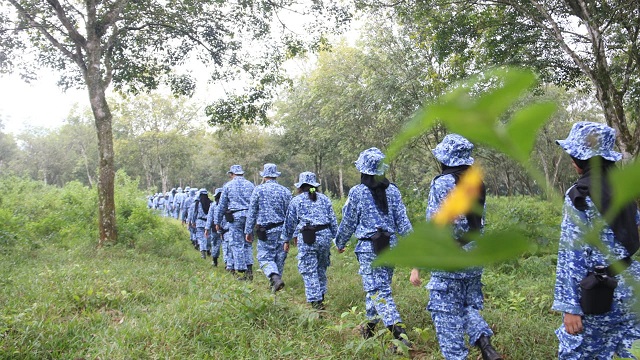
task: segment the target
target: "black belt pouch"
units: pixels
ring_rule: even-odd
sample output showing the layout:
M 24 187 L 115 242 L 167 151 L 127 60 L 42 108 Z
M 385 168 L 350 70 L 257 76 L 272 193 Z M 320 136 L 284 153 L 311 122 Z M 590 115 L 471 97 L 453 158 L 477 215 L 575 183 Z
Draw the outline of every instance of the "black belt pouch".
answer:
M 372 243 L 374 252 L 377 255 L 390 246 L 390 239 L 392 234 L 389 232 L 381 230 L 383 229 L 378 228 L 375 234 L 371 238 Z
M 315 226 L 306 225 L 301 229 L 301 233 L 302 237 L 304 243 L 310 245 L 314 244 L 316 241 L 316 230 Z
M 582 291 L 580 303 L 584 314 L 602 314 L 611 311 L 615 289 L 618 283 L 616 279 L 605 274 L 589 273 L 585 278 L 580 281 L 581 293 Z

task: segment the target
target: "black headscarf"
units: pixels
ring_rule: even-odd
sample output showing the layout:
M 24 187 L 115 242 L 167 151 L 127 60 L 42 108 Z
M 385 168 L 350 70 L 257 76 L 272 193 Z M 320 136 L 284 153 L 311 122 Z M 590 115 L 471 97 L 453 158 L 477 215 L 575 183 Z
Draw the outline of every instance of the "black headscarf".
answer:
M 388 203 L 386 194 L 386 190 L 390 184 L 389 180 L 383 177 L 379 182 L 374 175 L 361 174 L 361 183 L 368 187 L 372 195 L 377 208 L 384 214 L 388 214 Z
M 599 157 L 595 157 L 588 160 L 580 160 L 572 157 L 577 166 L 582 169 L 583 173 L 576 183 L 571 189 L 568 194 L 575 208 L 584 212 L 588 207 L 586 201 L 587 195 L 591 198 L 599 212 L 603 215 L 607 214 L 608 210 L 610 209 L 613 192 L 607 175 L 609 171 L 615 167 L 615 162 L 609 161 Z M 636 219 L 637 208 L 636 203 L 632 201 L 620 210 L 613 218 L 613 220 L 608 223 L 615 236 L 615 240 L 626 248 L 630 256 L 634 254 L 640 247 L 640 242 L 638 230 L 635 219 Z M 599 194 L 593 194 L 593 192 L 598 190 L 594 185 L 599 179 Z M 591 167 L 596 165 L 597 169 Z
M 205 214 L 208 214 L 211 203 L 212 202 L 208 196 L 208 194 L 200 194 L 199 196 L 199 200 L 202 206 L 202 208 Z
M 455 184 L 457 185 L 462 174 L 471 167 L 468 165 L 464 165 L 452 167 L 447 166 L 441 163 L 442 169 L 442 173 L 436 177 L 437 178 L 446 175 L 452 175 L 455 180 Z M 473 208 L 465 215 L 470 231 L 479 231 L 482 227 L 482 212 L 478 213 L 477 209 Z M 485 204 L 486 198 L 486 188 L 483 181 L 481 184 L 481 191 L 477 201 L 480 209 L 483 209 Z

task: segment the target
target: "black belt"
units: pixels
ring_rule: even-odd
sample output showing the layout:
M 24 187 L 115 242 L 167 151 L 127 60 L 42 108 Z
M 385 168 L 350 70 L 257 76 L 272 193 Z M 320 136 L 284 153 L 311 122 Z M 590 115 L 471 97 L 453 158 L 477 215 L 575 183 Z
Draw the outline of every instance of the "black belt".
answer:
M 326 229 L 330 227 L 330 224 L 323 224 L 321 225 L 313 225 L 314 229 L 317 232 Z
M 247 209 L 237 209 L 233 210 L 227 210 L 227 212 L 232 213 L 239 212 L 237 211 L 249 210 Z
M 208 219 L 206 218 L 198 218 L 198 220 L 202 220 L 205 221 Z
M 266 225 L 260 225 L 258 226 L 266 229 L 264 230 L 269 230 L 282 225 L 284 224 L 284 221 L 280 221 L 282 222 L 268 224 Z
M 625 270 L 631 265 L 632 261 L 631 255 L 626 257 L 618 260 L 621 264 L 620 263 L 621 268 L 620 271 L 615 271 L 613 267 L 611 266 L 607 266 L 605 270 L 608 275 L 613 277 L 617 275 Z

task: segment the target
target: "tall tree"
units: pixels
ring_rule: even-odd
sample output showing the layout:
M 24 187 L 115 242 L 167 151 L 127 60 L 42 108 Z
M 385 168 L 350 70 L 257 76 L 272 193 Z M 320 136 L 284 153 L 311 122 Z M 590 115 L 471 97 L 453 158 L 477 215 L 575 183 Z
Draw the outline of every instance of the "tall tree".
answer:
M 264 90 L 277 78 L 278 65 L 284 58 L 283 47 L 274 42 L 267 46 L 256 46 L 256 41 L 270 40 L 272 24 L 281 24 L 275 20 L 284 7 L 295 6 L 291 0 L 220 1 L 216 0 L 139 0 L 90 0 L 79 2 L 72 0 L 1 0 L 0 17 L 0 72 L 21 70 L 25 76 L 32 75 L 33 63 L 57 70 L 62 74 L 60 82 L 63 86 L 86 86 L 95 122 L 99 151 L 98 198 L 100 239 L 99 246 L 117 241 L 114 195 L 114 157 L 111 110 L 106 100 L 106 91 L 113 84 L 116 89 L 136 92 L 145 89 L 153 89 L 163 82 L 167 82 L 176 93 L 191 94 L 195 83 L 191 76 L 172 72 L 195 58 L 215 67 L 214 78 L 228 79 L 239 70 L 254 77 L 258 96 L 249 100 L 264 100 Z M 318 20 L 329 14 L 340 22 L 348 17 L 345 11 L 331 2 L 315 1 L 308 12 L 313 12 Z M 287 49 L 300 49 L 302 43 L 289 32 Z M 248 47 L 254 51 L 265 50 L 262 54 L 247 54 L 242 51 Z M 284 26 L 280 33 L 283 37 L 288 30 Z M 25 54 L 35 54 L 33 61 Z M 315 40 L 321 41 L 322 36 L 316 36 Z
M 545 80 L 572 87 L 581 83 L 589 84 L 594 91 L 607 123 L 618 131 L 618 144 L 622 152 L 628 157 L 640 155 L 640 70 L 640 3 L 636 0 L 602 1 L 570 0 L 494 0 L 466 1 L 434 0 L 389 2 L 384 0 L 372 2 L 376 8 L 392 6 L 403 23 L 410 24 L 415 30 L 415 39 L 418 46 L 428 39 L 434 39 L 440 62 L 447 60 L 453 65 L 457 65 L 461 74 L 474 72 L 489 65 L 515 64 L 535 67 Z

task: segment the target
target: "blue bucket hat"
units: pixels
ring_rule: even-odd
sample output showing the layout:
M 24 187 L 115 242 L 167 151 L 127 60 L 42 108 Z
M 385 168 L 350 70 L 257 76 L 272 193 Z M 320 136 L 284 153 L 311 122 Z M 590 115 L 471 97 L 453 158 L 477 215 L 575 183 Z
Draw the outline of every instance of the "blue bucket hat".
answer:
M 622 159 L 622 154 L 613 150 L 615 144 L 616 132 L 614 129 L 604 124 L 592 122 L 576 122 L 573 126 L 567 138 L 563 140 L 556 140 L 556 143 L 562 147 L 569 155 L 580 160 L 586 160 L 596 156 L 600 156 L 607 160 L 615 162 Z
M 381 164 L 381 162 L 385 157 L 384 153 L 382 153 L 377 147 L 373 147 L 368 149 L 361 152 L 355 164 L 356 167 L 361 173 L 369 175 L 383 175 L 389 165 L 385 164 Z
M 208 194 L 208 192 L 206 188 L 202 188 L 199 190 L 199 194 Z
M 220 193 L 221 193 L 223 189 L 221 188 L 216 188 L 214 192 L 214 197 L 218 195 Z
M 232 165 L 227 173 L 232 174 L 239 175 L 243 175 L 244 173 L 243 169 L 242 169 L 241 165 Z
M 178 192 L 182 192 L 183 191 L 182 187 L 178 187 L 177 190 Z
M 189 195 L 192 196 L 196 195 L 197 189 L 195 188 L 191 188 L 189 191 Z
M 314 173 L 310 172 L 303 172 L 299 174 L 299 182 L 298 182 L 293 185 L 297 188 L 299 188 L 304 184 L 308 184 L 314 187 L 319 187 L 320 185 L 321 184 L 316 181 L 316 176 Z
M 470 141 L 458 134 L 450 134 L 445 136 L 432 152 L 438 161 L 445 165 L 450 167 L 466 165 L 472 165 L 474 161 L 473 157 L 470 156 L 474 146 Z
M 279 177 L 282 173 L 277 171 L 277 167 L 276 165 L 271 163 L 266 163 L 268 164 L 264 164 L 264 168 L 262 172 L 260 172 L 260 176 L 263 177 L 268 177 L 272 178 Z

